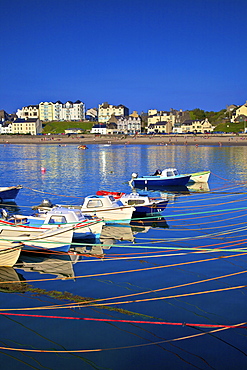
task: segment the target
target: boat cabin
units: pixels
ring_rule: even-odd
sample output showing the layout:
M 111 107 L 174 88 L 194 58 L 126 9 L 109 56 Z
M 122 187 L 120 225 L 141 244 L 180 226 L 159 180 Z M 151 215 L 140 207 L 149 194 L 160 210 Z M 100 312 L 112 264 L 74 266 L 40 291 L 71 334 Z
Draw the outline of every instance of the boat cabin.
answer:
M 31 216 L 14 215 L 7 221 L 16 224 L 21 224 L 28 225 L 32 227 L 41 227 L 47 225 L 55 225 L 53 226 L 60 225 L 70 224 L 72 225 L 81 222 L 85 221 L 85 217 L 79 209 L 70 209 L 63 207 L 58 206 L 48 211 L 44 211 L 36 213 Z M 88 216 L 87 219 L 91 217 L 92 216 Z
M 116 208 L 122 207 L 124 206 L 122 202 L 120 200 L 116 200 L 112 195 L 105 196 L 99 195 L 92 195 L 86 197 L 82 206 L 83 211 L 83 213 L 85 209 L 89 209 Z
M 124 194 L 121 198 L 121 200 L 123 203 L 124 204 L 132 206 L 144 205 L 148 203 L 150 200 L 148 196 L 141 196 L 137 193 L 132 193 L 130 194 Z
M 70 209 L 63 207 L 56 207 L 49 211 L 45 214 L 39 214 L 38 218 L 36 219 L 41 219 L 44 224 L 53 224 L 55 225 L 66 224 L 70 223 L 71 224 L 80 222 L 85 220 L 85 218 L 79 209 Z
M 178 170 L 175 168 L 167 168 L 169 169 L 164 169 L 161 174 L 162 177 L 171 177 L 178 176 L 179 174 Z

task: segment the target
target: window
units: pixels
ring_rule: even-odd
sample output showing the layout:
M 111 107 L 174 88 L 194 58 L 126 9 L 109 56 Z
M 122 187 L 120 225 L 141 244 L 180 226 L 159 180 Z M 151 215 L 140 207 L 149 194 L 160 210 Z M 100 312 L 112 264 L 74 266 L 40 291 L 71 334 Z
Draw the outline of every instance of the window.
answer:
M 128 200 L 128 205 L 140 205 L 145 203 L 145 201 L 144 200 L 140 200 L 136 199 L 137 200 L 133 199 L 130 199 L 132 200 Z
M 49 221 L 48 224 L 66 224 L 66 218 L 64 216 L 54 215 L 52 216 L 51 216 Z
M 102 207 L 103 205 L 100 199 L 92 199 L 91 201 L 90 199 L 87 205 L 87 208 L 93 208 Z

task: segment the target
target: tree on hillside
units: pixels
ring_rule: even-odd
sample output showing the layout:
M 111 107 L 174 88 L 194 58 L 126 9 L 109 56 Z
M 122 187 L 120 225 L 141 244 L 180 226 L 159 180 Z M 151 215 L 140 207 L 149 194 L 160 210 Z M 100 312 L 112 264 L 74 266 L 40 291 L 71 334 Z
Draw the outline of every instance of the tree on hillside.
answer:
M 224 121 L 228 118 L 226 114 L 226 109 L 224 109 L 218 112 L 209 111 L 211 112 L 205 112 L 208 119 L 212 124 L 218 124 Z
M 193 120 L 202 120 L 206 118 L 206 116 L 205 111 L 198 108 L 195 109 L 191 111 L 190 112 L 190 118 Z
M 226 109 L 222 109 L 222 110 L 218 112 L 210 111 L 205 111 L 198 108 L 194 109 L 195 110 L 190 111 L 190 118 L 193 120 L 203 120 L 206 118 L 208 118 L 209 122 L 216 125 L 226 120 Z

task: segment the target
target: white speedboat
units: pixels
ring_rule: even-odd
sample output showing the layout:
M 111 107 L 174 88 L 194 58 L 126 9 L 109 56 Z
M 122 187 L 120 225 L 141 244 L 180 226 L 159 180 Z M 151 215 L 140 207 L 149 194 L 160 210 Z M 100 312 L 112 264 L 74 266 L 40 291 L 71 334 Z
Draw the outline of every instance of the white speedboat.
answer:
M 103 220 L 97 217 L 93 217 L 91 216 L 85 217 L 79 209 L 69 209 L 64 207 L 58 206 L 54 206 L 49 202 L 51 201 L 44 199 L 40 206 L 36 207 L 39 211 L 34 214 L 29 216 L 15 215 L 5 220 L 16 225 L 20 224 L 24 225 L 32 230 L 32 228 L 50 229 L 56 227 L 56 228 L 70 225 L 74 227 L 74 231 L 73 238 L 81 239 L 86 238 L 99 238 L 104 224 Z
M 95 215 L 101 218 L 103 218 L 106 223 L 130 223 L 133 213 L 135 210 L 134 206 L 125 205 L 119 200 L 114 199 L 114 197 L 110 195 L 107 196 L 97 195 L 86 196 L 83 203 L 80 209 L 83 213 L 91 215 Z

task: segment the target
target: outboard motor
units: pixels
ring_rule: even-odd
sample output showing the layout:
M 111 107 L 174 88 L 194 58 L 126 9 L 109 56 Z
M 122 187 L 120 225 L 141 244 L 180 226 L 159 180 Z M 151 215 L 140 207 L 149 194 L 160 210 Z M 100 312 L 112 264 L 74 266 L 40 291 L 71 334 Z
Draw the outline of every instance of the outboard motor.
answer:
M 49 199 L 43 199 L 40 205 L 40 207 L 47 207 L 52 208 L 53 206 L 53 205 Z
M 0 210 L 0 217 L 5 220 L 7 220 L 7 219 L 9 215 L 6 209 L 2 208 Z
M 33 206 L 32 209 L 34 210 L 38 210 L 39 214 L 40 213 L 46 212 L 45 213 L 54 207 L 54 206 L 49 199 L 43 199 L 40 205 L 37 206 Z
M 129 180 L 129 185 L 132 185 L 132 183 L 134 180 L 134 179 L 138 178 L 138 173 L 132 173 L 131 178 L 130 182 Z

